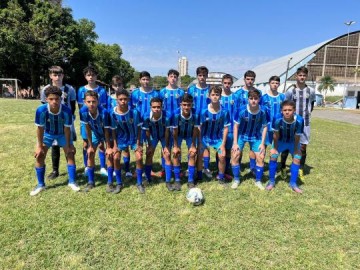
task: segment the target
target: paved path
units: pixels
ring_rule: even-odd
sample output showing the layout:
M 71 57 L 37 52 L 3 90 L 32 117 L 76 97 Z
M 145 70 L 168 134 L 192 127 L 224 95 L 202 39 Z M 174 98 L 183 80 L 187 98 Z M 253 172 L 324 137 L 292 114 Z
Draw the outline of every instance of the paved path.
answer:
M 325 119 L 337 121 L 350 123 L 356 125 L 360 125 L 360 112 L 359 110 L 351 111 L 345 109 L 345 110 L 324 109 L 315 109 L 312 113 L 312 117 Z

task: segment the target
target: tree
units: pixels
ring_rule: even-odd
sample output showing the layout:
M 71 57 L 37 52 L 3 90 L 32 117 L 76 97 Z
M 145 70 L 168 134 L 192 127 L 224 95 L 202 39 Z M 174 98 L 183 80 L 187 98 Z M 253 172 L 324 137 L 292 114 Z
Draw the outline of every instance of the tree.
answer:
M 191 75 L 185 75 L 181 77 L 181 85 L 185 88 L 186 88 L 191 84 L 194 79 L 195 81 L 195 78 L 190 76 Z
M 165 87 L 168 83 L 167 81 L 167 77 L 161 76 L 155 76 L 152 78 L 153 86 L 156 89 L 161 89 Z
M 327 91 L 329 91 L 333 92 L 334 90 L 334 85 L 335 81 L 331 76 L 327 75 L 320 79 L 320 84 L 318 88 L 318 90 L 322 93 L 324 93 L 324 101 L 326 98 Z

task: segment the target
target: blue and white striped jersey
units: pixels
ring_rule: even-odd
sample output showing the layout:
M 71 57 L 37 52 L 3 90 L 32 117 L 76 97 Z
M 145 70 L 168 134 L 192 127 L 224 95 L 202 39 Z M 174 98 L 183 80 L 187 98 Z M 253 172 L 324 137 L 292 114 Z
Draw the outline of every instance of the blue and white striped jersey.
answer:
M 209 90 L 209 85 L 208 87 L 201 89 L 196 87 L 198 86 L 195 85 L 193 85 L 189 87 L 187 92 L 193 97 L 193 108 L 195 109 L 196 115 L 200 115 L 200 114 L 203 110 L 207 109 L 208 102 L 207 102 Z
M 116 129 L 116 134 L 117 140 L 121 142 L 130 144 L 136 142 L 138 134 L 138 128 L 141 124 L 141 118 L 139 112 L 136 110 L 129 109 L 126 113 L 120 113 L 116 112 L 116 106 L 110 113 L 111 129 Z
M 64 135 L 64 127 L 71 127 L 73 120 L 72 113 L 70 109 L 65 105 L 61 103 L 59 111 L 57 114 L 53 114 L 50 110 L 49 104 L 42 104 L 37 108 L 35 116 L 35 125 L 42 127 L 44 127 L 44 133 L 51 135 Z
M 178 137 L 180 138 L 187 139 L 192 138 L 193 134 L 194 128 L 200 126 L 196 123 L 199 123 L 198 117 L 195 113 L 194 109 L 191 110 L 190 117 L 186 118 L 182 115 L 181 108 L 178 108 L 175 112 L 172 117 L 173 118 L 173 122 L 178 130 Z
M 228 111 L 225 110 L 221 108 L 217 113 L 213 113 L 208 110 L 210 109 L 203 110 L 201 114 L 201 121 L 200 119 L 201 127 L 201 136 L 207 139 L 214 140 L 219 140 L 223 139 L 223 133 L 224 127 L 229 126 L 230 126 L 230 120 Z
M 76 92 L 74 88 L 70 85 L 66 84 L 60 88 L 62 92 L 61 100 L 63 104 L 70 108 L 71 110 L 71 101 L 75 101 L 77 100 L 76 96 Z M 48 83 L 41 91 L 40 98 L 41 102 L 46 103 L 45 89 L 46 89 L 51 86 Z
M 100 106 L 98 106 L 97 114 L 95 118 L 91 115 L 87 106 L 83 106 L 80 110 L 80 122 L 85 124 L 89 124 L 90 127 L 92 131 L 97 138 L 100 138 L 105 139 L 104 127 L 105 128 L 110 128 L 111 124 L 109 120 L 109 116 L 108 111 Z
M 233 120 L 234 120 L 234 116 L 237 110 L 239 110 L 240 106 L 240 102 L 241 102 L 239 97 L 238 94 L 234 93 L 232 93 L 228 96 L 224 95 L 221 96 L 220 103 L 223 109 L 226 109 L 224 110 L 228 111 L 230 120 L 229 133 L 233 133 L 233 129 L 234 125 Z
M 98 87 L 92 90 L 98 94 L 99 103 L 103 108 L 107 108 L 107 98 L 108 98 L 107 94 L 106 89 L 100 86 L 96 86 Z M 82 105 L 84 104 L 85 94 L 86 92 L 90 90 L 91 89 L 87 89 L 86 86 L 83 86 L 78 89 L 77 102 Z
M 158 97 L 159 95 L 158 91 L 154 90 L 154 89 L 149 92 L 145 92 L 139 88 L 136 89 L 135 88 L 131 94 L 130 103 L 132 109 L 136 109 L 140 114 L 141 119 L 145 119 L 149 117 L 150 115 L 151 109 L 150 102 L 153 97 Z
M 303 133 L 304 127 L 304 119 L 299 115 L 295 115 L 294 117 L 294 121 L 290 123 L 286 122 L 283 118 L 281 114 L 280 117 L 273 120 L 273 131 L 275 132 L 279 132 L 279 142 L 290 143 L 294 142 L 295 140 L 295 135 L 300 135 Z
M 235 115 L 234 120 L 235 123 L 239 124 L 238 134 L 238 138 L 244 141 L 252 142 L 262 139 L 262 129 L 268 124 L 266 112 L 259 107 L 259 111 L 255 114 L 251 113 L 249 108 L 247 104 L 247 106 L 241 108 L 239 112 Z
M 114 94 L 108 96 L 107 107 L 107 109 L 110 113 L 113 109 L 113 108 L 117 106 L 117 102 L 116 95 Z
M 151 131 L 150 132 L 150 136 L 151 140 L 161 140 L 165 138 L 165 134 L 166 128 L 169 128 L 169 119 L 170 118 L 166 117 L 166 114 L 163 110 L 161 117 L 157 120 L 154 119 L 151 113 L 149 118 L 145 119 L 142 126 L 142 129 Z

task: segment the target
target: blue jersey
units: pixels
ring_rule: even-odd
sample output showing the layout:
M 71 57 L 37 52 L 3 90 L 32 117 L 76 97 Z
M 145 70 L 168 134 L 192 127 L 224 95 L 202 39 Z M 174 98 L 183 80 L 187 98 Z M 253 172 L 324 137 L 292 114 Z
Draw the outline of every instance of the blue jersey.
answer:
M 151 140 L 155 141 L 159 140 L 163 140 L 165 138 L 165 134 L 166 128 L 170 127 L 169 124 L 169 119 L 164 111 L 161 116 L 158 120 L 154 120 L 151 112 L 150 117 L 144 120 L 142 128 L 145 130 L 149 130 Z
M 159 96 L 163 101 L 163 110 L 172 114 L 174 113 L 174 111 L 180 107 L 181 100 L 184 95 L 184 90 L 180 88 L 174 89 L 162 88 L 164 89 L 160 90 Z
M 110 113 L 111 129 L 116 129 L 116 137 L 118 142 L 125 143 L 130 145 L 135 143 L 138 135 L 138 127 L 141 126 L 141 118 L 139 112 L 135 110 L 130 109 L 125 113 L 118 113 L 115 106 Z
M 92 91 L 96 92 L 98 95 L 99 104 L 104 108 L 107 108 L 107 94 L 106 90 L 102 87 L 100 86 L 96 86 L 98 87 L 92 90 Z M 85 87 L 87 86 L 83 86 L 79 88 L 77 96 L 77 102 L 82 105 L 84 104 L 85 94 L 85 93 L 90 90 Z
M 43 104 L 38 107 L 36 111 L 35 119 L 35 123 L 37 126 L 44 127 L 45 134 L 54 135 L 64 135 L 64 127 L 68 127 L 70 128 L 73 122 L 72 112 L 66 105 L 62 104 L 60 105 L 59 112 L 55 114 L 51 112 L 48 104 Z
M 89 125 L 92 131 L 96 138 L 103 140 L 105 139 L 104 128 L 110 128 L 110 124 L 109 117 L 107 110 L 102 108 L 101 106 L 98 106 L 96 118 L 91 115 L 87 106 L 83 106 L 80 110 L 80 122 Z
M 209 86 L 205 88 L 202 89 L 197 87 L 196 85 L 191 85 L 193 86 L 190 86 L 187 92 L 193 97 L 193 108 L 195 109 L 196 115 L 200 115 L 200 114 L 202 111 L 207 109 L 208 102 L 207 102 L 209 90 Z
M 107 106 L 108 111 L 110 112 L 114 109 L 113 108 L 117 106 L 117 101 L 116 96 L 114 93 L 113 95 L 109 95 L 108 97 Z
M 295 135 L 300 135 L 303 133 L 304 127 L 304 122 L 303 118 L 299 115 L 295 115 L 294 117 L 294 121 L 290 123 L 286 122 L 283 118 L 284 117 L 276 118 L 273 122 L 273 131 L 275 132 L 279 132 L 279 142 L 289 143 L 293 143 L 295 140 Z
M 267 124 L 267 119 L 266 112 L 260 108 L 256 114 L 251 113 L 248 106 L 240 108 L 240 112 L 235 115 L 234 120 L 235 123 L 239 124 L 238 133 L 238 138 L 244 141 L 252 142 L 257 141 L 262 139 L 262 130 Z
M 242 88 L 240 89 L 235 93 L 237 94 L 239 98 L 240 106 L 244 106 L 248 105 L 248 93 L 249 91 L 245 89 Z M 259 104 L 261 104 L 262 97 L 262 93 L 261 90 L 257 89 L 259 92 L 260 90 L 260 99 Z
M 202 111 L 201 116 L 201 136 L 206 139 L 209 140 L 222 140 L 223 138 L 223 133 L 224 127 L 226 127 L 230 126 L 230 120 L 228 112 L 226 110 L 222 109 L 215 113 L 210 112 L 209 109 L 207 109 Z
M 269 131 L 273 130 L 272 129 L 272 123 L 276 115 L 277 115 L 281 113 L 281 104 L 285 99 L 285 94 L 279 92 L 277 96 L 272 96 L 266 93 L 266 94 L 263 95 L 261 101 L 261 105 L 267 107 L 269 112 L 269 117 L 270 121 L 269 122 Z
M 172 117 L 175 125 L 178 130 L 178 137 L 183 139 L 187 139 L 192 138 L 194 129 L 194 127 L 198 127 L 198 123 L 199 121 L 194 109 L 191 110 L 190 114 L 191 115 L 187 118 L 184 117 L 181 112 L 181 108 L 178 108 L 175 112 Z
M 151 110 L 150 103 L 151 99 L 155 97 L 158 97 L 159 95 L 158 91 L 154 90 L 154 89 L 149 92 L 145 92 L 143 91 L 139 88 L 135 89 L 134 89 L 131 95 L 131 101 L 130 103 L 132 108 L 137 110 L 140 113 L 141 119 L 145 119 L 149 117 L 150 115 Z
M 234 93 L 232 93 L 228 96 L 222 95 L 220 101 L 222 108 L 228 111 L 230 120 L 229 133 L 233 133 L 233 129 L 234 123 L 233 123 L 235 112 L 239 109 L 240 105 L 240 101 L 241 102 L 239 97 L 238 94 Z
M 66 84 L 61 87 L 60 88 L 62 92 L 61 101 L 62 103 L 71 109 L 71 103 L 72 101 L 76 101 L 76 92 L 74 88 L 70 85 Z M 41 90 L 40 99 L 42 103 L 46 103 L 47 102 L 46 100 L 45 91 L 49 86 L 50 88 L 50 84 L 48 85 L 47 85 Z

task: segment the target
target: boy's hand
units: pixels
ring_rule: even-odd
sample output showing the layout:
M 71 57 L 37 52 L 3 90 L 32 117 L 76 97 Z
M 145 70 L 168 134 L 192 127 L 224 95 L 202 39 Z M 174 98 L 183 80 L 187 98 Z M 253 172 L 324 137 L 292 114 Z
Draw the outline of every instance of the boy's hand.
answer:
M 142 145 L 137 145 L 137 149 L 136 147 L 135 152 L 139 152 L 142 156 L 143 150 Z
M 192 146 L 191 146 L 189 150 L 189 153 L 191 153 L 195 155 L 197 151 L 196 147 Z
M 69 154 L 74 154 L 75 156 L 76 150 L 74 146 L 74 145 L 69 145 L 68 147 L 64 147 L 66 154 L 67 157 Z
M 44 149 L 43 145 L 38 145 L 36 149 L 34 155 L 35 158 L 39 157 L 40 155 L 44 155 Z
M 106 153 L 105 151 L 106 155 L 107 156 L 112 156 L 113 154 L 113 148 L 108 147 L 107 149 L 106 147 Z
M 219 157 L 225 157 L 226 153 L 225 146 L 222 145 L 219 149 L 218 153 Z
M 264 154 L 266 149 L 264 144 L 260 144 L 258 149 L 260 150 L 260 154 Z
M 149 144 L 146 149 L 146 155 L 151 155 L 153 153 L 154 149 L 151 144 Z
M 95 152 L 93 147 L 91 146 L 89 146 L 87 150 L 87 153 L 89 156 Z
M 177 158 L 180 154 L 180 148 L 178 147 L 174 147 L 173 150 L 173 154 L 174 158 Z
M 234 152 L 240 151 L 240 149 L 238 145 L 239 144 L 233 144 L 231 151 Z
M 279 154 L 277 150 L 274 148 L 270 150 L 270 156 L 273 155 L 278 155 Z

